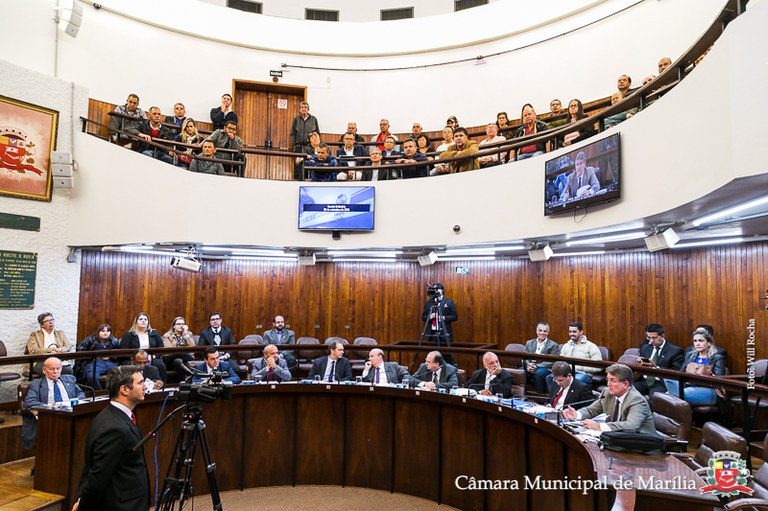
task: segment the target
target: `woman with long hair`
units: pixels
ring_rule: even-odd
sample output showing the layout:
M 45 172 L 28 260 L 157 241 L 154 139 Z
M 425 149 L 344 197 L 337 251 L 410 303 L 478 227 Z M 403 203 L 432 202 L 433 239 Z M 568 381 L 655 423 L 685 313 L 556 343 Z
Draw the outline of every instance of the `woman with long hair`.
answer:
M 163 343 L 166 348 L 171 348 L 192 347 L 196 346 L 192 332 L 189 330 L 184 317 L 179 316 L 174 318 L 168 330 L 162 337 Z M 177 359 L 182 360 L 182 363 L 186 363 L 195 359 L 190 353 L 175 353 L 162 357 L 166 367 L 173 367 Z
M 686 355 L 683 368 L 686 373 L 704 376 L 724 376 L 727 371 L 727 360 L 725 354 L 717 350 L 713 336 L 706 329 L 698 328 L 692 334 L 692 348 Z M 686 384 L 683 399 L 693 405 L 713 405 L 717 403 L 718 397 L 715 389 L 697 384 Z M 675 396 L 679 396 L 679 382 L 675 380 L 664 380 L 669 393 Z
M 197 130 L 195 122 L 192 118 L 186 118 L 181 127 L 180 139 L 182 143 L 199 146 L 203 142 L 204 138 Z M 191 156 L 194 151 L 194 148 L 189 147 L 185 149 L 185 154 L 179 154 L 177 162 L 177 166 L 187 168 L 190 164 L 192 160 Z
M 112 327 L 108 324 L 104 323 L 99 326 L 93 334 L 85 338 L 77 347 L 77 351 L 97 351 L 117 349 L 119 346 L 119 341 L 113 336 Z M 96 390 L 101 390 L 101 386 L 98 378 L 109 370 L 117 366 L 116 362 L 108 357 L 97 357 L 84 362 L 82 372 L 82 377 L 84 377 L 87 384 Z
M 152 329 L 150 323 L 148 315 L 144 312 L 140 312 L 135 317 L 129 331 L 124 334 L 120 341 L 119 349 L 133 349 L 133 350 L 164 347 L 162 338 L 156 330 Z M 152 359 L 151 364 L 157 368 L 163 382 L 167 382 L 167 369 L 165 364 L 161 358 L 150 355 Z
M 563 137 L 562 145 L 567 146 L 595 135 L 594 122 L 584 127 L 580 130 L 569 133 Z M 566 120 L 566 124 L 574 123 L 589 117 L 584 111 L 583 105 L 581 101 L 577 99 L 572 99 L 569 103 Z

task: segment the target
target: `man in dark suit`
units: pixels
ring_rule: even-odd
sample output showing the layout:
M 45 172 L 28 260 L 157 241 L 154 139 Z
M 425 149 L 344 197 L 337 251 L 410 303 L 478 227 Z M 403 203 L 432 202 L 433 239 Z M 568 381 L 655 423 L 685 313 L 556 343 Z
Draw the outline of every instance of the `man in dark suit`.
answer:
M 43 378 L 33 380 L 29 385 L 23 405 L 24 410 L 21 434 L 23 449 L 34 449 L 36 441 L 37 412 L 36 408 L 54 406 L 58 403 L 66 403 L 73 399 L 83 399 L 85 396 L 82 390 L 77 386 L 75 377 L 71 375 L 62 375 L 62 361 L 55 357 L 46 358 L 42 367 Z
M 263 357 L 254 360 L 251 374 L 253 380 L 258 380 L 266 382 L 279 382 L 291 380 L 291 374 L 284 359 L 280 357 L 278 349 L 274 344 L 269 344 L 263 348 Z
M 209 318 L 210 326 L 203 329 L 200 333 L 197 346 L 209 346 L 232 345 L 236 344 L 232 330 L 227 327 L 222 326 L 222 315 L 218 312 L 212 312 Z M 225 361 L 229 361 L 231 357 L 230 352 L 221 353 L 220 360 Z
M 681 348 L 667 341 L 664 336 L 664 327 L 659 324 L 650 324 L 645 327 L 646 338 L 648 342 L 640 346 L 640 355 L 637 363 L 644 366 L 681 371 L 685 357 Z M 663 379 L 649 375 L 645 375 L 633 384 L 641 394 L 651 396 L 656 392 L 668 392 Z
M 195 369 L 199 372 L 209 374 L 220 372 L 225 374 L 223 381 L 230 381 L 233 385 L 241 383 L 241 379 L 234 371 L 229 363 L 220 360 L 219 352 L 215 346 L 210 346 L 204 352 L 204 361 L 196 365 Z M 202 382 L 203 380 L 199 378 L 193 378 L 193 382 L 198 383 Z
M 378 385 L 397 384 L 402 383 L 404 379 L 409 377 L 408 371 L 397 363 L 384 361 L 384 352 L 378 348 L 374 348 L 369 353 L 369 359 L 366 363 L 362 375 L 363 381 Z
M 549 392 L 548 403 L 554 408 L 559 410 L 572 405 L 576 409 L 584 407 L 588 405 L 595 400 L 590 386 L 574 378 L 571 371 L 571 366 L 567 362 L 561 361 L 553 363 L 552 370 L 553 381 L 556 385 L 551 388 Z
M 570 420 L 581 420 L 584 427 L 591 430 L 608 431 L 623 431 L 650 434 L 657 434 L 652 413 L 646 399 L 632 386 L 633 378 L 632 371 L 628 366 L 621 364 L 613 364 L 606 369 L 607 377 L 607 387 L 596 401 L 587 407 L 577 411 L 569 406 L 563 410 L 563 416 Z M 592 418 L 604 413 L 608 416 L 604 423 L 595 422 Z
M 309 374 L 309 379 L 313 379 L 318 375 L 322 381 L 335 382 L 352 380 L 352 374 L 350 362 L 344 356 L 344 346 L 342 342 L 338 341 L 331 341 L 328 345 L 328 355 L 315 359 Z
M 458 385 L 458 381 L 457 368 L 445 361 L 442 355 L 439 351 L 433 351 L 428 353 L 424 363 L 420 365 L 418 370 L 413 376 L 412 380 L 413 386 L 424 389 L 433 390 L 442 389 L 449 390 Z
M 159 390 L 163 387 L 163 382 L 160 377 L 159 370 L 154 366 L 149 363 L 149 354 L 144 350 L 138 350 L 132 358 L 132 364 L 138 368 L 145 380 L 145 385 L 150 391 Z
M 149 478 L 143 452 L 132 448 L 140 441 L 141 435 L 133 411 L 134 407 L 144 399 L 144 380 L 136 366 L 123 365 L 107 372 L 107 386 L 110 402 L 94 419 L 87 436 L 84 455 L 85 463 L 78 492 L 78 499 L 72 511 L 100 511 L 108 509 L 112 511 L 131 511 L 148 509 L 150 504 Z
M 491 352 L 486 352 L 483 357 L 483 364 L 484 368 L 475 371 L 467 384 L 467 388 L 476 390 L 481 394 L 487 396 L 494 396 L 498 394 L 502 394 L 503 398 L 510 398 L 512 394 L 513 377 L 510 373 L 502 368 L 497 355 Z
M 295 336 L 295 332 L 285 328 L 285 321 L 284 317 L 280 315 L 276 315 L 273 319 L 273 329 L 264 332 L 263 339 L 267 344 L 280 345 L 296 343 Z M 288 350 L 283 350 L 280 353 L 293 377 L 295 375 L 297 367 L 297 362 L 292 352 Z
M 424 333 L 426 338 L 435 340 L 438 345 L 442 342 L 449 346 L 453 340 L 452 327 L 451 323 L 457 320 L 458 316 L 456 310 L 453 300 L 444 297 L 444 286 L 438 282 L 431 287 L 435 290 L 435 295 L 425 302 L 422 317 L 422 319 L 425 323 Z

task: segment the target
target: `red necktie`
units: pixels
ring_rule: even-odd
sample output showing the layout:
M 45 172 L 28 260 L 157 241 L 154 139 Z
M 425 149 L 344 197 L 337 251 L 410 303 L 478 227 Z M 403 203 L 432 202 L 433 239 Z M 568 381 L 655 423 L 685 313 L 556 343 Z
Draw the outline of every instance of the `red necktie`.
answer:
M 133 413 L 131 413 L 131 420 L 134 425 L 136 425 L 137 424 L 135 414 Z
M 268 370 L 268 374 L 267 381 L 273 381 L 274 379 L 274 370 L 275 369 L 271 368 Z
M 563 387 L 562 389 L 561 387 L 555 398 L 552 405 L 554 409 L 555 407 L 556 409 L 559 400 L 562 395 L 563 391 Z

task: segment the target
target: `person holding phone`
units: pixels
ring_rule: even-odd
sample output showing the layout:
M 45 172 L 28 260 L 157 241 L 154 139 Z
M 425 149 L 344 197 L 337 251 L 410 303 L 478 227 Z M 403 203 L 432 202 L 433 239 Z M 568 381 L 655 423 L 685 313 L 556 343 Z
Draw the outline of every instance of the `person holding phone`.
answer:
M 682 369 L 684 358 L 683 351 L 677 346 L 666 340 L 664 327 L 659 324 L 648 324 L 645 329 L 647 343 L 643 344 L 640 348 L 640 354 L 637 363 L 646 367 L 669 369 L 678 371 Z M 650 375 L 645 375 L 633 384 L 641 394 L 650 396 L 656 392 L 667 392 L 663 379 Z
M 683 365 L 685 373 L 706 376 L 725 376 L 727 369 L 727 359 L 725 354 L 717 350 L 713 337 L 704 329 L 697 329 L 692 334 L 693 349 L 687 353 Z M 718 396 L 715 389 L 695 384 L 685 384 L 684 399 L 692 405 L 699 406 L 716 404 Z M 663 380 L 669 393 L 679 397 L 679 382 L 675 380 Z

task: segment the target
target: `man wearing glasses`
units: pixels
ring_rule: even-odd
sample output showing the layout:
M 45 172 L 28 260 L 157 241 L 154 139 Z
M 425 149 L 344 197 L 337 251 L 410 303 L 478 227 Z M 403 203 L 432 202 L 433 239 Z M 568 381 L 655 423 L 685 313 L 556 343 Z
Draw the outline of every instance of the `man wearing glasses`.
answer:
M 552 369 L 552 374 L 555 385 L 549 390 L 548 404 L 557 410 L 561 410 L 567 406 L 573 405 L 574 409 L 579 409 L 593 402 L 595 399 L 590 386 L 574 378 L 572 374 L 570 364 L 563 361 L 558 361 L 553 364 Z
M 66 353 L 70 351 L 70 344 L 63 331 L 55 329 L 55 320 L 51 312 L 45 312 L 37 316 L 37 320 L 40 326 L 40 330 L 31 333 L 27 342 L 27 350 L 29 355 L 36 355 Z M 33 372 L 39 376 L 43 377 L 43 361 L 38 361 L 33 368 Z M 67 361 L 62 369 L 62 374 L 73 375 L 71 364 Z
M 222 325 L 222 315 L 218 312 L 213 312 L 209 318 L 210 326 L 203 329 L 200 333 L 197 346 L 210 346 L 233 345 L 235 344 L 234 336 L 231 329 Z M 223 362 L 230 360 L 231 356 L 230 352 L 222 352 L 220 358 Z
M 637 363 L 643 366 L 681 371 L 685 358 L 682 349 L 666 340 L 664 336 L 665 332 L 663 326 L 659 324 L 650 324 L 645 327 L 646 342 L 640 348 L 640 354 Z M 634 382 L 634 386 L 641 394 L 651 396 L 656 392 L 668 392 L 663 379 L 649 375 L 645 375 Z

